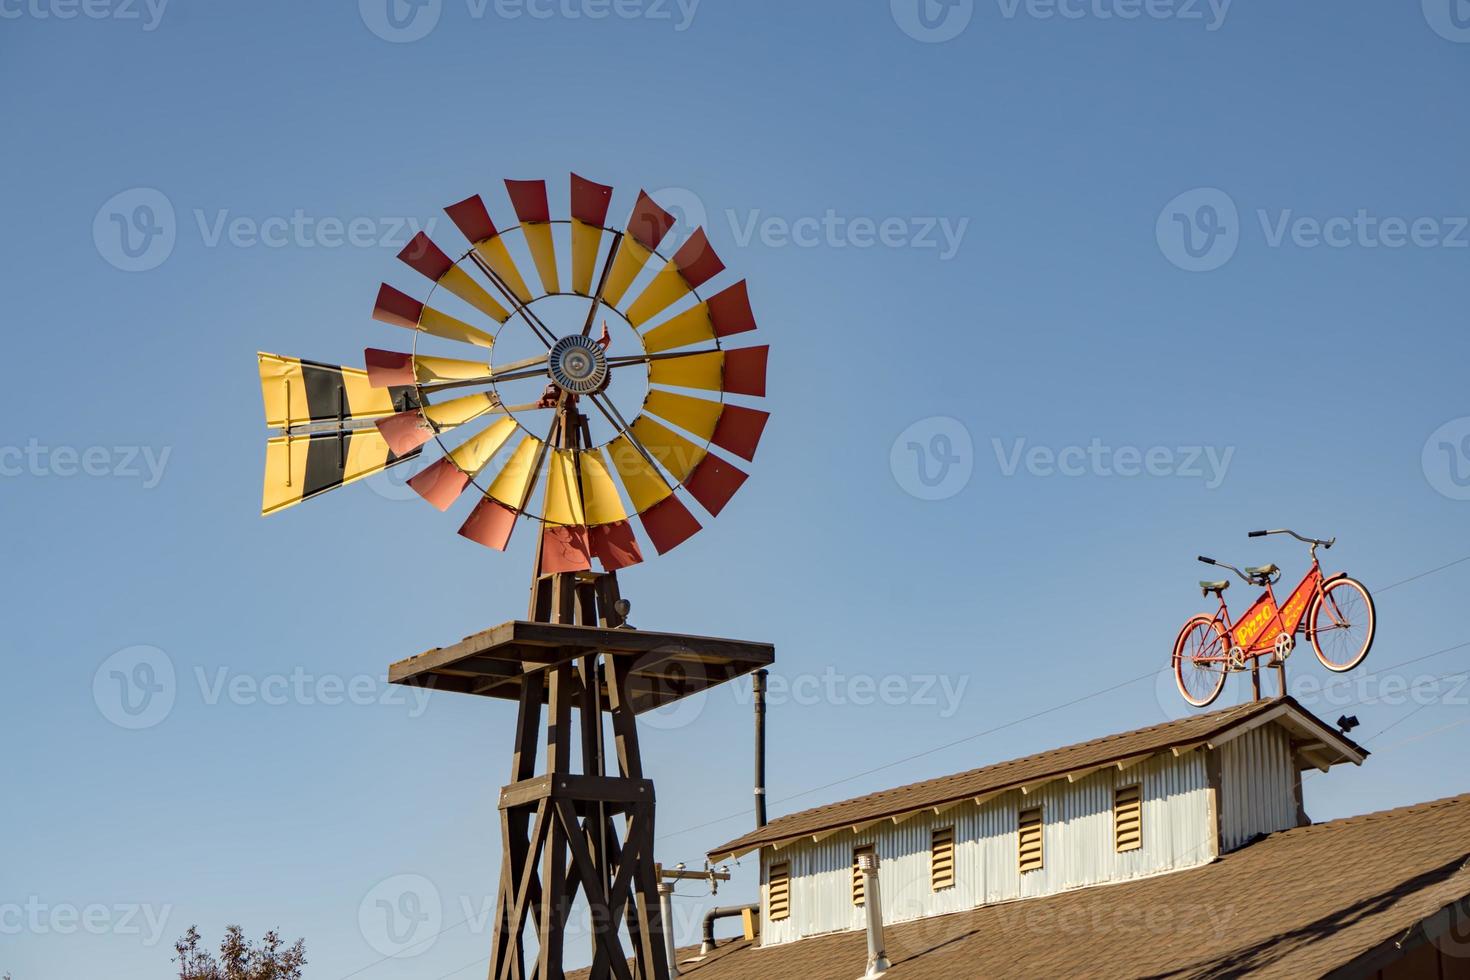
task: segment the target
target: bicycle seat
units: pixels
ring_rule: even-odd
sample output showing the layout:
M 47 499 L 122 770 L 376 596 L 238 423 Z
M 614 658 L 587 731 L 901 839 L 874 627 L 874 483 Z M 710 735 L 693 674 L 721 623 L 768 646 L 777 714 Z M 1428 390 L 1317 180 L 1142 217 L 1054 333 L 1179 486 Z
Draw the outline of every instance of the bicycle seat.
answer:
M 1202 590 L 1206 595 L 1212 592 L 1219 594 L 1229 588 L 1230 582 L 1226 580 L 1218 581 L 1200 581 L 1199 584 Z
M 1279 567 L 1273 564 L 1269 564 L 1257 567 L 1246 567 L 1244 571 L 1247 577 L 1251 579 L 1254 583 L 1262 585 L 1269 584 L 1273 577 L 1279 573 Z

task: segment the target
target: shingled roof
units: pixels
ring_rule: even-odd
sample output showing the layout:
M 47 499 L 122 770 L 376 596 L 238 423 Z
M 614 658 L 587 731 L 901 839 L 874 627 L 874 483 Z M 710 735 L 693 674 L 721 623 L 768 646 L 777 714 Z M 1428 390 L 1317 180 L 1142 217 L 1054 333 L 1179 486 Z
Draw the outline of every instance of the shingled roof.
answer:
M 1000 976 L 1214 978 L 1247 974 L 1260 977 L 1367 976 L 1399 957 L 1425 971 L 1415 976 L 1470 977 L 1470 799 L 1468 795 L 1280 832 L 1201 867 L 1145 879 L 1086 888 L 889 926 L 885 933 L 891 980 L 943 980 Z M 701 961 L 694 947 L 680 952 L 680 974 L 700 980 L 824 980 L 851 980 L 861 974 L 866 960 L 865 934 L 846 931 L 762 949 L 744 940 L 727 940 Z
M 1160 752 L 1221 743 L 1250 728 L 1273 721 L 1322 746 L 1308 751 L 1307 757 L 1321 769 L 1340 762 L 1362 763 L 1368 752 L 1304 709 L 1291 697 L 1252 702 L 1060 748 L 1017 759 L 822 806 L 772 820 L 767 825 L 709 851 L 711 861 L 728 860 L 766 845 L 790 843 L 808 835 L 816 835 L 971 799 L 982 799 L 1021 787 L 1029 789 L 1052 780 L 1120 763 L 1131 764 Z

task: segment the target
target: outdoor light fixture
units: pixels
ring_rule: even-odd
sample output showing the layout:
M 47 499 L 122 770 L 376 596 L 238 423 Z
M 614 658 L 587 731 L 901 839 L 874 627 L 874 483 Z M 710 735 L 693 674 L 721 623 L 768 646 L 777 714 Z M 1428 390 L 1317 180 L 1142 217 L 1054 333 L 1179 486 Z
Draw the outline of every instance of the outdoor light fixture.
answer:
M 1356 716 L 1341 715 L 1336 723 L 1340 732 L 1344 735 L 1346 735 L 1361 724 Z

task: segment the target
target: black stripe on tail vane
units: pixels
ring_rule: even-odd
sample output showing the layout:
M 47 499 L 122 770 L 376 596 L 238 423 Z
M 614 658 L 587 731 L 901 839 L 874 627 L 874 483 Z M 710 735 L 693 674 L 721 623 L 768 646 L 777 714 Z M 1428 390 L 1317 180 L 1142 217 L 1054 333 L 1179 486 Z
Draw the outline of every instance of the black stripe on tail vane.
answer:
M 315 422 L 350 419 L 362 414 L 374 414 L 365 405 L 354 404 L 351 389 L 346 385 L 341 366 L 301 359 L 302 376 L 310 421 Z M 400 412 L 420 408 L 416 387 L 405 385 L 389 387 L 388 392 L 395 411 Z
M 376 429 L 350 430 L 312 434 L 308 438 L 305 472 L 302 478 L 302 501 L 343 485 L 347 477 L 346 469 L 354 438 L 363 437 L 377 439 Z M 420 451 L 416 449 L 400 456 L 384 448 L 384 467 L 418 456 Z

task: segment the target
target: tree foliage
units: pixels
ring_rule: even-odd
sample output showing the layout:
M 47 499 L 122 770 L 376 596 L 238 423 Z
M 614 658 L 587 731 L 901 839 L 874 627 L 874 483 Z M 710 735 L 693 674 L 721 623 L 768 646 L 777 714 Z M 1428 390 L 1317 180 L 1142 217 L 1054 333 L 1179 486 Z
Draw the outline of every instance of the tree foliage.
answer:
M 179 967 L 179 980 L 300 980 L 302 968 L 306 964 L 304 940 L 298 940 L 288 947 L 275 931 L 267 932 L 257 945 L 246 940 L 240 927 L 231 924 L 220 944 L 218 957 L 201 947 L 201 937 L 196 927 L 191 926 L 186 934 L 175 945 Z

